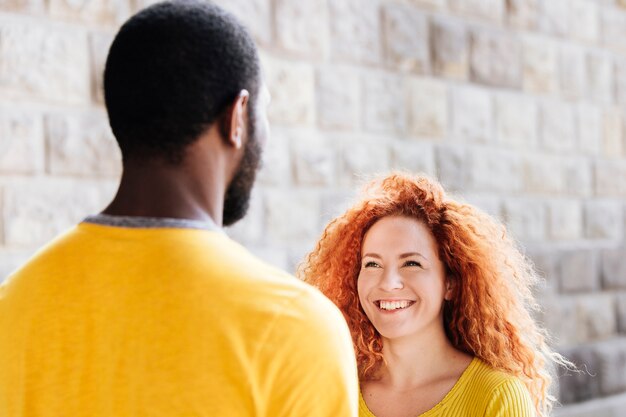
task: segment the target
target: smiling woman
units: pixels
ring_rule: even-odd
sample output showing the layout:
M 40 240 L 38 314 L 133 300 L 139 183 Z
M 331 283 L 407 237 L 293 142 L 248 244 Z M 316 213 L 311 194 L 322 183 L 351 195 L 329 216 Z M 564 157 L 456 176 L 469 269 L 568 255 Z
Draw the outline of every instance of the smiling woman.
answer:
M 350 327 L 357 356 L 361 386 L 360 415 L 366 417 L 513 416 L 547 416 L 554 400 L 548 393 L 552 378 L 547 370 L 553 362 L 570 368 L 570 363 L 547 346 L 545 331 L 532 319 L 531 310 L 536 306 L 530 289 L 539 280 L 531 265 L 508 236 L 504 227 L 491 217 L 474 207 L 449 198 L 437 182 L 426 177 L 394 174 L 368 184 L 360 201 L 328 225 L 315 249 L 300 267 L 299 275 L 317 287 L 341 309 Z

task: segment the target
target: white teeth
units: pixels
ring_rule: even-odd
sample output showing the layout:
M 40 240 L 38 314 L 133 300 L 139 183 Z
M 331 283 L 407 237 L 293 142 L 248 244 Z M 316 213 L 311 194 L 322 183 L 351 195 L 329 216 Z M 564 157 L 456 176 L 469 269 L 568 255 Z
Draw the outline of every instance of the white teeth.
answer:
M 407 300 L 397 301 L 384 301 L 380 300 L 379 303 L 380 308 L 386 310 L 390 310 L 403 309 L 408 307 L 411 303 L 412 302 Z

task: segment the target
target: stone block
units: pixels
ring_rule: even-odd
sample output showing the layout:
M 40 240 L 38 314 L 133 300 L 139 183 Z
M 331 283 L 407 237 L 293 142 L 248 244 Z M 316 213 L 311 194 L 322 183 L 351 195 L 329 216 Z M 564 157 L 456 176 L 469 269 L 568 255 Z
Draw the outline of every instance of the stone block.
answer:
M 278 47 L 295 55 L 319 59 L 323 58 L 327 49 L 329 35 L 328 30 L 328 9 L 326 0 L 311 0 L 307 1 L 287 0 L 276 0 L 274 4 L 275 12 L 275 30 Z
M 601 254 L 602 270 L 602 283 L 604 289 L 626 289 L 626 248 L 622 246 L 617 248 L 609 248 L 602 250 Z
M 397 103 L 404 103 L 404 86 L 400 77 L 392 75 L 382 74 L 373 74 L 364 76 L 362 88 L 363 94 L 363 124 L 366 130 L 374 132 L 387 133 L 401 133 L 405 131 L 406 127 L 406 120 L 405 107 Z
M 60 175 L 99 176 L 109 176 L 117 178 L 121 175 L 121 154 L 105 115 L 101 113 L 88 113 L 76 116 L 68 116 L 57 114 L 47 116 L 45 122 L 48 153 L 48 170 L 51 174 Z
M 75 20 L 90 23 L 104 24 L 112 26 L 117 26 L 123 23 L 131 14 L 131 5 L 129 0 L 89 0 L 83 1 L 61 0 L 49 0 L 49 12 L 52 17 L 70 20 Z
M 470 190 L 477 191 L 484 191 L 513 193 L 522 189 L 522 179 L 523 167 L 521 158 L 515 153 L 498 150 L 477 149 L 473 149 L 469 152 L 467 184 Z
M 446 132 L 448 119 L 448 92 L 447 87 L 444 83 L 431 79 L 415 78 L 410 78 L 408 81 L 408 90 L 409 133 L 416 136 L 421 137 L 438 138 L 446 136 Z
M 585 234 L 587 238 L 594 239 L 604 239 L 621 240 L 624 235 L 624 228 L 622 206 L 619 201 L 611 201 L 593 200 L 585 203 Z
M 559 269 L 559 274 L 561 278 L 561 290 L 564 292 L 573 292 L 592 291 L 600 288 L 600 264 L 598 259 L 598 255 L 594 250 L 581 249 L 579 250 L 570 250 L 564 251 L 561 255 Z
M 606 7 L 602 9 L 600 16 L 601 21 L 602 43 L 612 49 L 622 54 L 626 52 L 626 47 L 623 42 L 623 40 L 626 36 L 626 11 L 616 9 L 613 7 Z
M 585 51 L 581 47 L 572 45 L 562 45 L 559 49 L 559 62 L 560 84 L 560 90 L 563 97 L 574 99 L 581 99 L 587 96 L 588 84 L 587 63 Z
M 597 196 L 606 197 L 613 197 L 626 196 L 626 164 L 621 161 L 604 160 L 606 161 L 602 161 L 596 162 L 594 171 L 595 185 L 595 192 Z
M 566 371 L 559 377 L 560 394 L 559 396 L 562 403 L 567 404 L 589 400 L 597 397 L 601 394 L 600 385 L 600 381 L 597 377 L 599 372 L 599 365 L 598 357 L 592 347 L 584 345 L 568 349 L 564 349 L 560 352 L 575 365 L 578 371 Z
M 291 152 L 290 147 L 294 137 L 298 136 L 296 132 L 283 129 L 272 129 L 271 137 L 268 141 L 263 152 L 261 169 L 258 174 L 258 179 L 261 184 L 266 185 L 279 185 L 283 186 L 291 184 L 292 172 Z
M 576 127 L 573 108 L 570 104 L 563 102 L 559 102 L 550 100 L 541 104 L 540 117 L 540 141 L 543 148 L 547 150 L 561 153 L 566 152 L 573 152 L 576 148 Z
M 426 16 L 418 9 L 407 5 L 393 4 L 387 4 L 383 10 L 383 22 L 386 56 L 387 63 L 396 70 L 407 71 L 421 73 L 429 72 L 430 68 L 429 29 Z
M 45 147 L 42 118 L 40 114 L 33 112 L 17 111 L 3 108 L 0 114 L 0 173 L 11 174 L 33 174 L 40 173 L 44 170 L 45 154 Z
M 355 129 L 359 126 L 360 120 L 360 85 L 359 80 L 350 69 L 338 67 L 328 67 L 318 70 L 316 79 L 317 83 L 317 113 L 319 125 L 324 128 L 337 129 Z
M 103 82 L 104 70 L 109 49 L 114 37 L 108 33 L 92 33 L 89 38 L 90 46 L 91 79 L 92 99 L 98 103 L 104 104 L 104 89 Z
M 507 10 L 508 22 L 513 28 L 522 29 L 528 29 L 532 30 L 536 29 L 538 22 L 538 14 L 539 16 L 538 4 L 539 0 L 507 0 Z
M 605 340 L 615 335 L 617 329 L 615 299 L 612 294 L 593 294 L 578 298 L 577 305 L 578 315 L 575 317 L 581 327 L 585 338 L 580 341 Z
M 39 25 L 31 25 L 5 24 L 0 29 L 0 85 L 0 95 L 8 99 L 17 98 L 40 99 L 75 104 L 83 104 L 89 101 L 89 65 L 87 41 L 83 32 L 54 30 L 49 30 Z
M 583 232 L 582 224 L 583 222 L 582 207 L 580 201 L 576 200 L 555 200 L 548 203 L 548 223 L 549 237 L 556 240 L 570 240 L 582 238 Z
M 288 250 L 280 248 L 271 248 L 264 245 L 248 245 L 247 248 L 250 252 L 256 256 L 269 264 L 289 273 L 293 273 L 293 271 L 289 269 L 288 254 Z
M 478 18 L 499 23 L 503 21 L 505 13 L 505 0 L 449 0 L 448 2 L 450 9 L 458 14 L 466 16 Z
M 496 136 L 498 143 L 503 144 L 508 147 L 520 149 L 531 149 L 537 147 L 538 113 L 537 104 L 531 99 L 520 95 L 508 94 L 500 94 L 495 97 Z
M 560 283 L 560 251 L 541 248 L 537 248 L 531 249 L 527 252 L 527 257 L 532 261 L 535 271 L 542 280 L 538 285 L 538 291 L 544 294 L 548 293 L 553 294 L 559 291 Z
M 623 158 L 625 145 L 624 141 L 624 122 L 622 112 L 620 108 L 613 107 L 606 110 L 603 115 L 603 138 L 602 155 L 608 158 Z
M 601 392 L 604 395 L 611 395 L 621 393 L 626 391 L 626 338 L 619 338 L 602 343 L 596 346 L 594 350 L 598 360 L 599 376 Z
M 542 307 L 538 320 L 548 331 L 555 345 L 559 347 L 570 346 L 585 340 L 585 329 L 580 320 L 579 313 L 577 306 L 577 296 L 546 295 L 539 299 L 540 304 Z
M 431 47 L 433 58 L 433 70 L 435 74 L 448 78 L 460 80 L 464 80 L 468 78 L 469 70 L 469 37 L 468 32 L 463 23 L 459 21 L 440 18 L 434 18 L 431 23 Z
M 558 79 L 558 58 L 557 47 L 553 41 L 539 36 L 528 36 L 523 39 L 523 89 L 528 92 L 535 93 L 544 93 L 548 94 L 553 93 L 557 90 L 559 84 Z
M 616 59 L 614 63 L 614 73 L 615 91 L 615 95 L 616 103 L 620 105 L 626 105 L 626 60 L 622 59 L 620 60 Z
M 459 190 L 460 201 L 473 206 L 495 219 L 499 223 L 503 224 L 504 222 L 502 206 L 502 202 L 500 198 L 489 193 L 479 192 L 474 193 L 472 192 L 464 192 Z M 455 198 L 457 197 L 453 194 Z
M 563 176 L 563 170 L 561 169 L 562 161 L 560 157 L 545 155 L 534 155 L 532 156 L 526 156 L 523 161 L 524 190 L 531 193 L 550 194 L 561 193 L 565 187 L 565 180 Z
M 548 1 L 540 1 L 539 24 L 540 30 L 553 35 L 564 36 L 568 34 L 570 29 L 569 23 L 569 4 L 570 0 L 550 0 Z
M 599 155 L 602 148 L 603 140 L 603 126 L 604 122 L 602 113 L 599 107 L 589 104 L 581 103 L 576 106 L 576 118 L 578 134 L 578 149 L 586 155 L 593 156 Z
M 305 135 L 301 134 L 297 139 L 292 141 L 292 155 L 294 178 L 297 184 L 302 185 L 311 185 L 330 186 L 335 183 L 338 175 L 338 163 L 336 155 L 338 153 L 328 140 L 315 134 L 311 134 Z
M 468 168 L 468 156 L 467 152 L 463 147 L 447 145 L 445 146 L 438 146 L 435 150 L 435 157 L 437 172 L 437 177 L 448 190 L 455 191 L 465 190 Z
M 264 225 L 264 208 L 262 192 L 256 186 L 252 191 L 249 209 L 244 218 L 233 225 L 224 229 L 228 236 L 247 247 L 257 244 L 262 241 L 265 235 L 263 227 Z
M 569 20 L 569 35 L 573 38 L 581 41 L 590 43 L 595 42 L 599 39 L 600 27 L 600 19 L 599 6 L 594 2 L 586 0 L 570 0 Z
M 117 185 L 115 181 L 107 182 L 101 180 L 97 182 L 71 179 L 43 179 L 28 181 L 16 181 L 5 187 L 3 200 L 4 240 L 6 246 L 18 248 L 33 248 L 41 245 L 69 227 L 80 221 L 86 216 L 100 211 L 113 196 Z
M 619 332 L 622 334 L 626 334 L 626 293 L 621 293 L 617 295 L 617 308 Z
M 425 7 L 433 9 L 438 10 L 442 9 L 446 7 L 446 0 L 411 0 L 411 3 L 421 7 Z
M 561 168 L 561 172 L 565 193 L 571 196 L 586 197 L 591 197 L 593 193 L 593 171 L 590 159 L 589 158 L 583 157 L 572 158 L 562 159 Z
M 488 92 L 482 89 L 474 87 L 463 86 L 455 88 L 452 92 L 451 99 L 451 120 L 452 134 L 454 138 L 471 142 L 486 143 L 491 141 L 494 132 L 493 121 L 493 112 L 491 96 Z
M 369 64 L 378 64 L 381 60 L 381 31 L 378 6 L 378 2 L 363 2 L 359 0 L 329 1 L 330 9 L 331 37 L 331 55 L 335 60 Z
M 0 10 L 11 11 L 36 14 L 40 15 L 45 13 L 46 9 L 46 0 L 0 0 Z
M 271 0 L 215 0 L 215 3 L 227 10 L 237 17 L 248 29 L 256 41 L 260 44 L 268 47 L 272 46 L 272 15 Z
M 412 173 L 422 173 L 433 176 L 436 174 L 434 150 L 432 145 L 428 143 L 413 143 L 401 142 L 392 144 L 392 169 L 406 170 Z
M 476 82 L 488 85 L 503 87 L 519 88 L 522 82 L 521 59 L 521 44 L 518 38 L 505 32 L 481 30 L 475 30 L 471 32 L 470 41 L 471 80 Z
M 386 174 L 390 167 L 390 150 L 388 144 L 381 141 L 364 140 L 359 137 L 357 140 L 352 139 L 343 141 L 341 145 L 341 172 L 340 177 L 345 185 L 360 183 L 374 175 L 379 175 Z
M 264 192 L 265 223 L 266 237 L 271 244 L 287 244 L 315 238 L 319 232 L 318 226 L 320 213 L 320 202 L 317 195 L 309 190 L 272 189 Z
M 598 398 L 594 400 L 576 404 L 569 405 L 564 407 L 555 408 L 553 412 L 553 417 L 622 417 L 623 411 L 626 407 L 626 393 L 614 396 L 602 398 Z
M 589 80 L 589 98 L 593 101 L 602 104 L 610 104 L 614 102 L 613 75 L 614 71 L 612 58 L 608 53 L 595 51 L 589 53 L 587 60 Z
M 313 124 L 315 119 L 315 99 L 314 90 L 315 80 L 313 68 L 305 63 L 283 61 L 271 58 L 264 59 L 266 71 L 266 81 L 272 97 L 272 102 L 268 110 L 268 116 L 271 123 L 286 125 L 308 126 Z
M 546 238 L 546 209 L 542 202 L 538 200 L 520 199 L 506 199 L 503 205 L 503 214 L 507 228 L 515 240 L 525 242 L 538 241 Z

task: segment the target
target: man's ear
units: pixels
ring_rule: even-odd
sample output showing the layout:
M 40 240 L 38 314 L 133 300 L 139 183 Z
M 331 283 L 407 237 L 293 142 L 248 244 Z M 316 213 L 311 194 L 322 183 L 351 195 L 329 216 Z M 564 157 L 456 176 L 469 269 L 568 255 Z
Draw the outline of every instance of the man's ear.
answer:
M 237 149 L 240 149 L 243 145 L 243 141 L 246 124 L 247 107 L 249 102 L 249 92 L 243 88 L 239 93 L 230 107 L 226 116 L 225 124 L 227 128 L 225 134 L 226 141 Z

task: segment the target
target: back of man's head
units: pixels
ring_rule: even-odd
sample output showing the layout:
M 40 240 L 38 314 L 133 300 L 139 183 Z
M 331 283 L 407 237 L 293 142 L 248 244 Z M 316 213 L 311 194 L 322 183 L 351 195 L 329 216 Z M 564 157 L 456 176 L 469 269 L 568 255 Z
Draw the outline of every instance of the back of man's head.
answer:
M 213 4 L 199 0 L 175 0 L 156 4 L 141 11 L 123 25 L 112 44 L 107 59 L 104 76 L 105 99 L 111 127 L 121 149 L 124 161 L 159 158 L 175 164 L 182 160 L 185 147 L 195 141 L 208 126 L 215 122 L 243 89 L 250 91 L 249 113 L 253 111 L 260 84 L 260 66 L 254 42 L 246 29 L 231 15 Z

